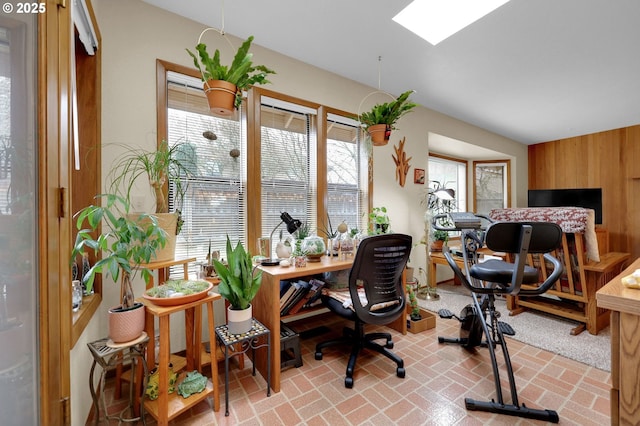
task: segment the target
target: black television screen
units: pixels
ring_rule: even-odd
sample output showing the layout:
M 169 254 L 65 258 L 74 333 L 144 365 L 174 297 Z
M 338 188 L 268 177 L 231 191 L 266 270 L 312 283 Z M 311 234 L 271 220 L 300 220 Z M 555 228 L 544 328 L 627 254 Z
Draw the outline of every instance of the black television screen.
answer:
M 602 224 L 602 188 L 583 188 L 579 189 L 560 189 L 528 190 L 528 207 L 581 207 L 595 210 L 595 224 Z

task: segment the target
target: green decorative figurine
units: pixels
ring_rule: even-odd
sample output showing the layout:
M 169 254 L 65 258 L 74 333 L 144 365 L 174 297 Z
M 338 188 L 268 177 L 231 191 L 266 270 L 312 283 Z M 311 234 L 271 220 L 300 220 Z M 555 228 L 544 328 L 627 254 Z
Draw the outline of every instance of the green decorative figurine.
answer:
M 178 393 L 184 398 L 188 398 L 190 395 L 201 392 L 205 389 L 208 379 L 196 370 L 194 370 L 186 375 L 184 379 L 178 386 Z

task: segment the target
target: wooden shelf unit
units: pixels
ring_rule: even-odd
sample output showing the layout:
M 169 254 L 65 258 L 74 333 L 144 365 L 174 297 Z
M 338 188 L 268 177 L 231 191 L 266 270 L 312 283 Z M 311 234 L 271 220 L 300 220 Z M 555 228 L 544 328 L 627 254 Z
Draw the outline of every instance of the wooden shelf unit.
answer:
M 554 287 L 541 296 L 507 296 L 507 307 L 513 316 L 529 308 L 548 313 L 582 323 L 571 331 L 571 335 L 576 335 L 587 329 L 590 333 L 595 335 L 609 324 L 609 310 L 597 307 L 595 296 L 597 290 L 603 287 L 606 283 L 620 272 L 630 255 L 629 253 L 610 252 L 600 255 L 600 262 L 586 261 L 584 240 L 582 234 L 575 233 L 563 233 L 561 247 L 553 253 L 562 262 L 566 270 Z M 540 268 L 540 283 L 542 283 L 551 272 L 549 264 L 543 261 L 543 255 L 528 255 L 528 264 Z M 599 247 L 608 248 L 608 241 L 600 241 L 607 231 L 600 231 L 599 237 Z M 522 289 L 535 288 L 537 285 L 523 285 Z

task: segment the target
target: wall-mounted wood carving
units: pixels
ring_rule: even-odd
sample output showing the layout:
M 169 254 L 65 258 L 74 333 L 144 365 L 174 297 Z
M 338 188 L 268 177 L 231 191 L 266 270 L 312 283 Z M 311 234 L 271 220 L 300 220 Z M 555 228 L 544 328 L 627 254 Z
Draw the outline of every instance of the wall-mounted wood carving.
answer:
M 395 176 L 401 187 L 405 187 L 404 186 L 406 182 L 406 177 L 410 168 L 409 162 L 412 157 L 406 158 L 406 154 L 404 151 L 405 138 L 403 137 L 399 142 L 399 147 L 394 146 L 395 155 L 392 154 L 392 157 L 396 165 L 396 171 Z

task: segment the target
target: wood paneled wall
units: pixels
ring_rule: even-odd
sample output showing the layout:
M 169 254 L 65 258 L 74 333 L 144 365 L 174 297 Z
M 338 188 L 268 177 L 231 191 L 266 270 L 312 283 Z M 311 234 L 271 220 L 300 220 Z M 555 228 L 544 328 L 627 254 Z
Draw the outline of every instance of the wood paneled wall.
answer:
M 603 227 L 609 231 L 610 241 L 610 251 L 628 252 L 632 254 L 632 260 L 640 256 L 640 125 L 532 145 L 528 148 L 529 176 L 528 183 L 530 189 L 595 188 L 603 188 Z

